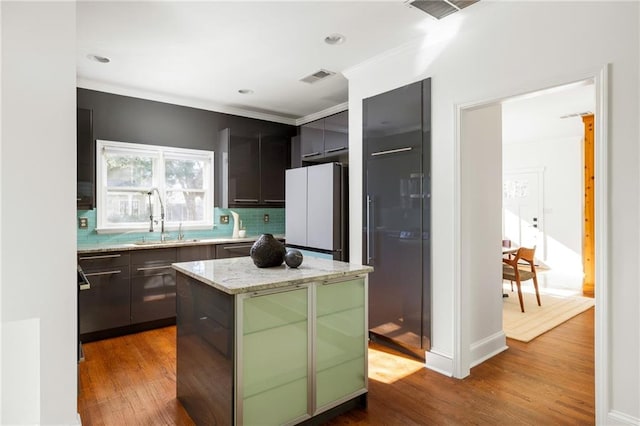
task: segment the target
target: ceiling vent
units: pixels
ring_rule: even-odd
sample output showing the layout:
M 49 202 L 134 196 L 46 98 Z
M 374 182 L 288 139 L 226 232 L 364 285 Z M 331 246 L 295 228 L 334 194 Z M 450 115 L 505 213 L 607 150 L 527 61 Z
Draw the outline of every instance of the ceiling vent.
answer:
M 320 69 L 320 70 L 313 73 L 301 79 L 300 80 L 300 81 L 311 84 L 331 76 L 335 74 L 335 72 L 329 71 L 324 69 Z
M 409 2 L 410 5 L 417 8 L 438 19 L 441 19 L 449 15 L 467 7 L 479 1 L 480 0 L 414 0 Z

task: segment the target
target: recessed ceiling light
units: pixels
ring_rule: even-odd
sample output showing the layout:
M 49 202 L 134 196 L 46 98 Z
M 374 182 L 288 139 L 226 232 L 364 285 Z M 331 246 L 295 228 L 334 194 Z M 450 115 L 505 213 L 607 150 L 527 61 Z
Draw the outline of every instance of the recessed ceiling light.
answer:
M 101 63 L 108 63 L 111 61 L 108 57 L 92 54 L 90 54 L 86 56 L 91 60 Z
M 241 89 L 237 91 L 239 92 L 237 93 L 244 94 L 253 94 L 254 92 L 253 90 L 249 89 Z
M 335 33 L 328 36 L 324 39 L 325 43 L 332 45 L 343 44 L 346 40 L 346 39 L 343 35 Z

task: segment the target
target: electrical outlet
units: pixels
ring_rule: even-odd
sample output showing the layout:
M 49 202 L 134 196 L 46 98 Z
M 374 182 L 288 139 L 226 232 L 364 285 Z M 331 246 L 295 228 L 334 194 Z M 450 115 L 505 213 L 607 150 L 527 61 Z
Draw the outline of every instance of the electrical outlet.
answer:
M 88 227 L 88 218 L 84 217 L 81 217 L 77 220 L 79 220 L 79 228 L 82 229 L 87 229 Z
M 223 224 L 229 224 L 229 215 L 221 215 L 220 218 L 220 223 Z
M 270 217 L 269 219 L 269 214 L 264 214 L 263 219 L 264 223 L 269 223 Z

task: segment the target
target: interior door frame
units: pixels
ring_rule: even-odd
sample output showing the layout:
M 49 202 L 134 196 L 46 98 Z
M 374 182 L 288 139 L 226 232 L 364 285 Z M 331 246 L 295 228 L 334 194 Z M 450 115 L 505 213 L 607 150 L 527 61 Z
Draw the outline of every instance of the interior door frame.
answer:
M 454 262 L 453 307 L 454 311 L 453 322 L 453 377 L 462 378 L 469 375 L 471 365 L 470 312 L 462 296 L 470 292 L 470 283 L 462 281 L 462 230 L 461 226 L 462 186 L 466 183 L 461 180 L 462 116 L 464 110 L 490 105 L 513 97 L 587 80 L 594 81 L 596 98 L 595 121 L 595 269 L 596 284 L 595 297 L 597 308 L 595 312 L 595 392 L 596 424 L 606 424 L 610 407 L 609 389 L 610 373 L 608 349 L 609 345 L 609 303 L 608 299 L 609 287 L 608 276 L 609 266 L 608 259 L 609 233 L 607 208 L 609 197 L 607 187 L 609 181 L 608 158 L 609 69 L 611 65 L 607 63 L 599 67 L 573 76 L 538 82 L 536 89 L 518 93 L 508 93 L 499 97 L 467 103 L 454 104 L 454 227 L 453 256 Z

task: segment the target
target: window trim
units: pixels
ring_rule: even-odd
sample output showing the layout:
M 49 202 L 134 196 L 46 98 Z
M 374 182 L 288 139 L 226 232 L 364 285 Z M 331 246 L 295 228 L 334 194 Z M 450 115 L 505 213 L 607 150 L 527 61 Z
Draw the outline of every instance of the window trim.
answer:
M 136 231 L 143 232 L 149 230 L 149 222 L 139 223 L 135 222 L 123 223 L 107 223 L 107 203 L 106 170 L 103 153 L 111 149 L 123 152 L 137 152 L 147 154 L 154 158 L 152 187 L 157 187 L 162 195 L 162 199 L 166 208 L 167 194 L 171 189 L 167 187 L 164 177 L 164 158 L 173 159 L 179 158 L 205 160 L 205 169 L 203 174 L 204 207 L 203 220 L 182 223 L 182 229 L 212 229 L 214 222 L 215 183 L 214 178 L 214 152 L 212 151 L 124 142 L 103 140 L 96 140 L 96 232 L 100 234 L 115 233 Z M 178 229 L 180 222 L 175 221 L 171 222 L 167 220 L 165 224 L 165 231 Z M 160 209 L 157 197 L 153 199 L 153 210 L 159 218 Z M 161 226 L 154 226 L 154 231 L 159 232 Z M 124 188 L 123 192 L 140 190 Z

